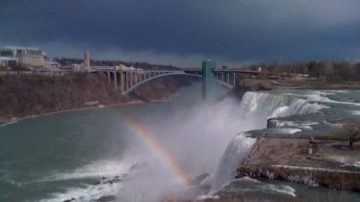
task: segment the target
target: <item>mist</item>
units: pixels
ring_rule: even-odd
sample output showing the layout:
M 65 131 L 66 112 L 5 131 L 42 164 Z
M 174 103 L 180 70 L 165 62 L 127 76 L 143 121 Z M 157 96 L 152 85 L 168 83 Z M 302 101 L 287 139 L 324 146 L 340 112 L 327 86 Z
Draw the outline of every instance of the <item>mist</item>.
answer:
M 178 163 L 189 179 L 193 179 L 202 174 L 209 174 L 209 177 L 199 184 L 192 186 L 185 186 L 177 182 L 168 170 L 163 167 L 162 160 L 155 156 L 145 143 L 136 136 L 129 143 L 131 146 L 128 151 L 127 158 L 132 158 L 143 164 L 139 169 L 130 174 L 129 179 L 119 191 L 117 195 L 120 199 L 131 201 L 159 201 L 167 196 L 186 198 L 194 198 L 210 190 L 202 190 L 198 187 L 201 183 L 210 186 L 217 169 L 219 161 L 231 139 L 238 134 L 244 131 L 260 128 L 265 126 L 266 120 L 262 122 L 256 122 L 250 119 L 246 119 L 240 107 L 240 101 L 234 98 L 227 97 L 221 100 L 217 99 L 208 102 L 204 102 L 199 98 L 195 96 L 181 95 L 181 97 L 186 97 L 192 101 L 192 104 L 180 101 L 169 104 L 169 110 L 145 115 L 138 120 L 160 143 L 171 155 Z M 217 89 L 222 93 L 227 92 L 222 89 Z M 200 91 L 200 84 L 196 89 Z
M 299 98 L 289 99 L 288 95 L 280 95 L 275 93 L 259 92 L 247 92 L 241 100 L 228 96 L 226 90 L 219 87 L 214 94 L 216 96 L 206 101 L 201 98 L 201 83 L 197 83 L 183 89 L 171 101 L 162 103 L 149 103 L 116 108 L 108 108 L 102 116 L 96 115 L 90 119 L 101 120 L 106 128 L 94 144 L 99 148 L 92 149 L 96 154 L 97 158 L 82 166 L 64 173 L 57 171 L 55 176 L 50 176 L 47 181 L 87 179 L 98 179 L 101 183 L 88 185 L 82 188 L 71 188 L 64 193 L 54 194 L 55 200 L 44 200 L 48 201 L 63 201 L 70 198 L 91 200 L 110 195 L 115 195 L 120 201 L 151 202 L 160 201 L 166 198 L 173 198 L 192 199 L 212 195 L 227 181 L 233 179 L 236 170 L 240 164 L 246 157 L 256 139 L 249 137 L 247 131 L 266 128 L 267 119 L 274 116 L 279 117 L 300 114 L 315 113 L 324 108 L 324 106 Z M 135 130 L 123 117 L 131 117 L 156 143 L 156 147 Z M 172 166 L 169 170 L 168 157 L 176 164 L 176 169 L 180 170 L 187 182 L 183 184 Z M 89 143 L 89 135 L 85 135 L 79 145 Z M 158 153 L 158 147 L 161 147 L 161 153 L 166 152 L 166 159 Z M 115 179 L 117 182 L 108 182 Z M 93 135 L 98 136 L 96 131 Z

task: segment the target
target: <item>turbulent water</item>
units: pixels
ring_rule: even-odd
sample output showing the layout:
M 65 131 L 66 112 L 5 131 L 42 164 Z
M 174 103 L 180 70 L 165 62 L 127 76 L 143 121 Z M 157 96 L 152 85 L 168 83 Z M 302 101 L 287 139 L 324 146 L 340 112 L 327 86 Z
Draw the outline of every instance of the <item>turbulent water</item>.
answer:
M 232 179 L 235 174 L 235 172 L 238 167 L 246 157 L 248 155 L 251 148 L 255 142 L 254 138 L 247 137 L 247 133 L 240 133 L 240 134 L 236 136 L 231 140 L 224 153 L 224 154 L 219 163 L 219 167 L 215 175 L 213 184 L 212 185 L 212 189 L 215 190 L 221 186 L 221 185 L 227 181 Z
M 75 201 L 87 201 L 96 200 L 102 197 L 115 197 L 117 201 L 160 201 L 165 195 L 188 197 L 198 197 L 227 184 L 234 174 L 235 170 L 248 154 L 256 139 L 247 136 L 248 131 L 257 129 L 259 133 L 272 133 L 301 134 L 308 131 L 325 130 L 332 126 L 334 119 L 357 118 L 360 114 L 360 91 L 287 91 L 247 92 L 241 101 L 229 98 L 203 103 L 200 97 L 200 84 L 185 89 L 169 103 L 152 103 L 120 107 L 65 113 L 25 121 L 0 127 L 0 201 L 63 201 L 71 199 Z M 176 161 L 179 169 L 191 179 L 202 174 L 203 178 L 189 187 L 178 182 L 172 169 L 169 169 L 164 160 L 144 138 L 134 133 L 132 129 L 123 119 L 128 116 L 133 117 L 141 126 L 168 154 L 172 161 Z M 278 184 L 252 181 L 247 179 L 235 183 L 240 184 L 242 190 L 250 190 L 264 194 L 268 192 L 293 196 L 311 191 L 291 183 Z M 272 128 L 266 129 L 268 118 L 274 118 L 271 123 Z
M 318 113 L 327 106 L 317 103 L 312 103 L 305 99 L 284 94 L 277 94 L 265 92 L 246 92 L 243 97 L 239 107 L 243 120 L 251 120 L 251 122 L 256 123 L 260 126 L 266 127 L 267 119 L 275 117 L 281 117 L 294 115 Z M 232 139 L 227 147 L 223 156 L 220 161 L 218 170 L 215 176 L 213 186 L 213 190 L 215 190 L 221 186 L 225 182 L 233 178 L 236 170 L 249 153 L 252 147 L 255 142 L 255 138 L 248 137 L 249 134 L 245 133 L 240 133 Z M 285 133 L 294 133 L 302 131 L 298 128 L 289 129 L 285 128 Z M 280 130 L 284 128 L 279 125 L 277 125 Z

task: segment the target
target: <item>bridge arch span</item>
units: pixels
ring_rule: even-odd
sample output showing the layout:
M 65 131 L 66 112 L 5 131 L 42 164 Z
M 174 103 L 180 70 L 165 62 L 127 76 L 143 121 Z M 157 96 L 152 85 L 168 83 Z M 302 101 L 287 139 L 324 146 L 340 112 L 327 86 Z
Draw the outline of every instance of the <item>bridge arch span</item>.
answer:
M 126 88 L 124 89 L 124 93 L 127 94 L 133 91 L 138 87 L 142 85 L 147 83 L 148 82 L 162 77 L 173 76 L 179 76 L 183 75 L 188 76 L 197 77 L 201 78 L 202 76 L 203 75 L 191 74 L 183 72 L 172 72 L 170 73 L 166 73 L 157 75 L 144 79 L 128 88 Z

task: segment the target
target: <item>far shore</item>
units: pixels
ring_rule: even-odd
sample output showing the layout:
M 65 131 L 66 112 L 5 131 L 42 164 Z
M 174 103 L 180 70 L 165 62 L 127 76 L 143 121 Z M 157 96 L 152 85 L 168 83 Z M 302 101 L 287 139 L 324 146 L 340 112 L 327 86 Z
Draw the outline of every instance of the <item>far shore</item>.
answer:
M 22 117 L 15 117 L 8 119 L 4 118 L 0 118 L 0 127 L 26 120 L 49 116 L 51 115 L 64 113 L 69 112 L 76 112 L 89 110 L 96 109 L 105 108 L 109 108 L 118 106 L 122 106 L 140 104 L 145 103 L 141 101 L 130 101 L 132 102 L 121 103 L 106 105 L 100 105 L 88 107 L 84 107 L 71 109 L 62 110 L 50 112 L 39 114 Z
M 95 109 L 109 108 L 122 106 L 126 106 L 140 104 L 148 103 L 152 103 L 167 102 L 171 100 L 173 96 L 177 95 L 179 93 L 175 94 L 169 98 L 162 100 L 152 100 L 148 102 L 146 102 L 139 100 L 113 104 L 105 105 L 100 104 L 100 105 L 93 106 L 87 107 L 83 107 L 71 109 L 62 110 L 50 112 L 39 114 L 22 117 L 14 117 L 6 119 L 7 118 L 0 118 L 0 127 L 20 122 L 25 120 L 32 119 L 49 116 L 51 115 L 64 113 L 69 112 L 77 112 Z

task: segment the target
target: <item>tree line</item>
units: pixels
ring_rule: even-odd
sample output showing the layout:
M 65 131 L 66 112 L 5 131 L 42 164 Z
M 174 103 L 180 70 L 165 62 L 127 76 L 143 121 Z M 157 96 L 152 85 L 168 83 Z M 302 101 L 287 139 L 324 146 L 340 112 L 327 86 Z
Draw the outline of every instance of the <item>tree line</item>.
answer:
M 309 77 L 326 80 L 331 80 L 338 81 L 349 80 L 353 81 L 356 80 L 360 80 L 360 63 L 354 63 L 343 61 L 339 62 L 331 61 L 312 61 L 308 62 L 302 62 L 282 64 L 274 63 L 267 64 L 267 63 L 249 65 L 249 69 L 256 70 L 260 67 L 262 68 L 262 72 L 266 75 L 296 74 L 304 74 L 309 75 Z
M 161 65 L 153 64 L 142 62 L 127 62 L 119 60 L 91 60 L 91 62 L 90 62 L 92 66 L 116 66 L 120 65 L 131 66 L 138 68 L 141 68 L 145 70 L 155 69 L 158 70 L 178 69 L 179 68 L 172 65 Z M 67 66 L 73 64 L 80 64 L 84 61 L 83 60 L 78 58 L 56 58 L 55 60 L 61 64 L 63 66 Z

